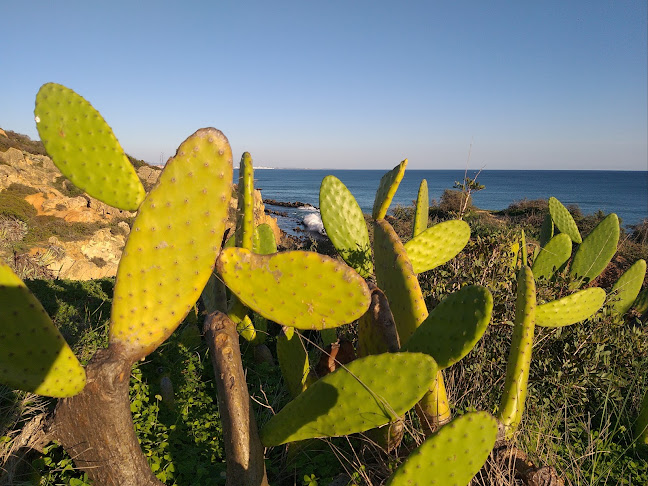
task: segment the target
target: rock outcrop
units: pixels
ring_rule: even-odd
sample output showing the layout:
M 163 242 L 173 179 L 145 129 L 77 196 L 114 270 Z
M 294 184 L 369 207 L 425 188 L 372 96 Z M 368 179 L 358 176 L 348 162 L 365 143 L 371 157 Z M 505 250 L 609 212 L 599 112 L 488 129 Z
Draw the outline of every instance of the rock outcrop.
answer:
M 16 241 L 6 239 L 0 242 L 0 259 L 11 261 L 19 258 L 30 258 L 47 272 L 43 273 L 57 278 L 83 280 L 114 276 L 134 217 L 136 213 L 120 210 L 107 205 L 83 193 L 61 174 L 49 157 L 29 153 L 12 147 L 0 153 L 0 194 L 4 191 L 16 193 L 34 208 L 36 216 L 32 221 L 25 221 L 26 225 L 37 224 L 44 217 L 70 225 L 83 225 L 88 234 L 71 238 L 45 235 L 28 248 L 21 248 L 21 255 L 16 255 Z M 272 227 L 277 241 L 281 241 L 282 234 L 275 219 L 266 214 L 260 192 L 255 191 L 255 219 L 257 224 L 266 223 Z M 154 186 L 161 172 L 161 168 L 142 164 L 136 171 L 147 191 Z M 234 228 L 237 202 L 235 195 L 231 200 L 228 228 Z M 15 222 L 12 217 L 0 211 L 0 240 L 3 235 L 3 222 L 6 227 Z

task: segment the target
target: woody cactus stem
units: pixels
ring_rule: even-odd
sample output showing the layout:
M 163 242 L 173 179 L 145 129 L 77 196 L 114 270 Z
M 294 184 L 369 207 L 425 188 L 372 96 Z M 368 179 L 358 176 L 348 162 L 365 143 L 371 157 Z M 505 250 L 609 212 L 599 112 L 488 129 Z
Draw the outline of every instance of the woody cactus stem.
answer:
M 215 312 L 207 316 L 204 326 L 204 332 L 209 348 L 215 375 L 219 407 L 223 426 L 227 468 L 226 486 L 268 486 L 265 469 L 264 450 L 259 438 L 257 427 L 250 401 L 238 343 L 239 339 L 235 324 L 225 314 Z
M 59 442 L 74 459 L 75 466 L 86 473 L 93 484 L 100 484 L 104 486 L 116 486 L 128 484 L 146 486 L 159 486 L 163 484 L 154 476 L 141 449 L 133 427 L 128 392 L 131 363 L 124 357 L 123 350 L 118 345 L 98 352 L 86 367 L 87 385 L 81 393 L 71 398 L 59 400 L 50 429 L 49 439 Z

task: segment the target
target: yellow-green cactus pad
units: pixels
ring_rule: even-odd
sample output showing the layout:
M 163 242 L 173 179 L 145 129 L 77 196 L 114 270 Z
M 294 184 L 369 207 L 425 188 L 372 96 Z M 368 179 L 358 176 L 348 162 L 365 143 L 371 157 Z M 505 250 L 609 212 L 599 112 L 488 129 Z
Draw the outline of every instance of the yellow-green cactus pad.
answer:
M 622 316 L 629 311 L 638 295 L 640 291 L 646 272 L 646 260 L 640 259 L 633 264 L 617 281 L 612 288 L 608 298 L 612 303 L 612 308 L 615 313 Z
M 561 327 L 574 324 L 584 320 L 596 313 L 602 306 L 607 295 L 603 289 L 596 287 L 592 287 L 553 301 L 536 306 L 536 325 L 543 327 Z
M 549 208 L 552 220 L 555 226 L 560 232 L 568 235 L 574 243 L 580 244 L 582 242 L 582 238 L 575 222 L 573 218 L 567 209 L 559 200 L 552 196 L 549 200 Z
M 344 264 L 333 259 L 313 252 L 297 251 L 279 253 L 272 255 L 257 255 L 242 248 L 227 248 L 222 251 L 217 262 L 217 269 L 229 289 L 247 306 L 268 319 L 283 325 L 303 329 L 314 329 L 318 330 L 337 327 L 355 321 L 367 310 L 370 300 L 370 293 L 366 283 L 355 271 Z
M 420 184 L 416 204 L 413 226 L 413 230 L 412 237 L 415 237 L 427 229 L 429 214 L 429 195 L 427 182 L 424 178 Z
M 357 344 L 357 356 L 361 357 L 373 354 L 379 354 L 387 352 L 397 352 L 400 348 L 400 343 L 398 334 L 392 313 L 387 298 L 383 292 L 373 284 L 369 284 L 371 292 L 371 304 L 368 310 L 358 321 L 357 333 L 358 337 Z
M 436 224 L 427 229 L 406 243 L 404 246 L 415 273 L 418 274 L 435 268 L 445 263 L 456 256 L 467 244 L 470 238 L 470 227 L 465 221 L 459 220 L 452 220 Z
M 585 284 L 600 275 L 616 253 L 620 232 L 619 222 L 616 214 L 612 213 L 600 222 L 586 237 L 578 248 L 573 258 L 570 270 L 570 274 Z
M 541 226 L 539 238 L 539 242 L 541 247 L 543 247 L 553 238 L 554 234 L 554 224 L 550 213 L 547 213 L 544 218 Z M 537 277 L 538 276 L 534 274 Z
M 504 388 L 497 417 L 500 422 L 504 425 L 506 438 L 511 439 L 522 418 L 527 391 L 535 328 L 536 308 L 536 292 L 534 276 L 530 268 L 526 266 L 520 269 L 517 278 L 517 294 L 514 329 L 510 349 Z
M 198 131 L 181 144 L 175 157 L 168 161 L 154 189 L 150 192 L 140 208 L 127 242 L 118 268 L 112 310 L 110 333 L 111 343 L 123 343 L 136 360 L 153 351 L 170 335 L 198 299 L 210 276 L 222 243 L 232 187 L 232 158 L 229 143 L 221 132 L 213 128 L 205 128 Z
M 373 267 L 370 241 L 367 226 L 362 211 L 355 198 L 344 184 L 336 176 L 329 175 L 324 178 L 321 184 L 319 196 L 321 217 L 328 236 L 342 258 L 363 277 L 367 278 L 373 274 Z
M 294 331 L 292 328 L 288 329 L 284 326 L 277 338 L 276 346 L 277 352 L 277 356 L 284 381 L 292 397 L 294 398 L 301 394 L 308 386 L 308 376 L 310 369 L 308 355 L 299 333 Z
M 536 279 L 549 279 L 567 262 L 571 255 L 572 245 L 572 241 L 568 234 L 560 233 L 551 239 L 540 251 L 533 263 L 532 270 Z
M 372 214 L 373 219 L 376 220 L 382 219 L 386 216 L 387 212 L 400 183 L 402 180 L 408 162 L 407 158 L 399 164 L 381 178 L 378 189 L 376 193 Z
M 444 369 L 460 360 L 472 349 L 484 333 L 490 321 L 493 307 L 493 299 L 489 290 L 480 286 L 467 286 L 449 295 L 436 306 L 425 320 L 415 331 L 402 349 L 411 352 L 421 352 L 431 355 L 437 363 L 440 369 Z
M 145 196 L 145 191 L 133 167 L 110 128 L 96 109 L 90 103 L 70 89 L 56 83 L 49 83 L 42 86 L 37 94 L 35 112 L 36 125 L 41 139 L 48 153 L 59 170 L 78 187 L 94 197 L 110 205 L 125 210 L 136 211 Z
M 86 378 L 84 370 L 40 303 L 20 279 L 7 265 L 0 263 L 0 382 L 12 388 L 52 397 L 68 397 L 79 393 L 85 386 Z
M 255 253 L 265 255 L 277 253 L 277 246 L 274 233 L 272 229 L 269 225 L 264 223 L 259 225 L 255 228 L 252 250 Z
M 427 435 L 447 423 L 452 419 L 452 415 L 446 390 L 443 375 L 443 371 L 439 370 L 436 378 L 430 390 L 426 394 L 418 403 L 415 409 L 424 431 Z
M 254 182 L 252 159 L 249 153 L 245 152 L 241 158 L 239 171 L 238 188 L 236 240 L 236 246 L 251 250 L 253 246 L 254 230 Z
M 641 291 L 639 293 L 633 304 L 633 309 L 640 315 L 645 315 L 648 311 L 648 286 Z
M 310 386 L 269 421 L 261 431 L 261 441 L 267 447 L 305 439 L 346 435 L 365 431 L 396 420 L 412 407 L 427 391 L 436 377 L 437 365 L 430 356 L 419 353 L 387 353 L 358 359 L 325 376 Z
M 648 445 L 648 390 L 644 396 L 640 409 L 639 415 L 635 423 L 635 435 L 638 443 L 642 445 Z
M 374 221 L 374 245 L 376 278 L 378 286 L 386 295 L 396 324 L 401 345 L 405 344 L 416 329 L 426 318 L 428 314 L 418 280 L 410 262 L 405 248 L 390 224 L 384 220 Z
M 496 420 L 489 414 L 485 412 L 471 412 L 459 417 L 443 427 L 435 434 L 427 439 L 421 446 L 414 450 L 388 481 L 387 486 L 427 486 L 435 484 L 442 486 L 451 485 L 464 486 L 469 484 L 471 480 L 483 466 L 495 444 L 498 428 Z

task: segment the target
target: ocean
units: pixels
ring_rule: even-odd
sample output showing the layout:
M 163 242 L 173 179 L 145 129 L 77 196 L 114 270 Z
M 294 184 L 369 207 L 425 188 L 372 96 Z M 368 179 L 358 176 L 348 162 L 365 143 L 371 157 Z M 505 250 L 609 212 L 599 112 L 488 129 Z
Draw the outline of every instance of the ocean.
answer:
M 514 202 L 525 199 L 547 199 L 553 195 L 566 205 L 577 204 L 584 214 L 591 214 L 601 210 L 606 213 L 614 212 L 620 217 L 623 226 L 638 224 L 648 217 L 648 171 L 624 171 L 484 170 L 477 176 L 477 181 L 486 187 L 473 195 L 473 204 L 481 209 L 496 210 L 504 209 Z M 288 217 L 278 219 L 283 230 L 295 234 L 294 228 L 302 223 L 305 216 L 317 213 L 316 209 L 319 205 L 319 186 L 325 176 L 331 174 L 339 178 L 353 194 L 364 212 L 371 213 L 375 193 L 384 170 L 337 170 L 255 169 L 255 186 L 262 191 L 263 198 L 284 202 L 300 202 L 311 205 L 313 209 L 302 209 L 268 206 L 272 210 L 284 212 Z M 421 179 L 427 179 L 430 201 L 439 200 L 444 190 L 453 187 L 455 181 L 463 181 L 464 170 L 407 170 L 392 203 L 392 207 L 398 204 L 406 206 L 413 204 L 416 199 Z M 474 178 L 476 171 L 468 171 L 468 177 Z M 235 170 L 235 182 L 239 171 Z

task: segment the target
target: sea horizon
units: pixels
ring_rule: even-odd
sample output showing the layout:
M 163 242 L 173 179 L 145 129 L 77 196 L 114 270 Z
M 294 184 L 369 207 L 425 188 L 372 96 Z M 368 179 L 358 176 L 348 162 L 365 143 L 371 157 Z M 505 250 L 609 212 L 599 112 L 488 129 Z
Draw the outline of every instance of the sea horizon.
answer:
M 465 175 L 474 179 L 477 175 L 477 182 L 486 186 L 483 190 L 472 194 L 473 204 L 480 209 L 496 211 L 505 209 L 516 201 L 557 198 L 566 206 L 577 205 L 583 214 L 587 215 L 602 211 L 607 214 L 614 212 L 619 216 L 624 227 L 635 225 L 648 218 L 648 171 L 548 169 L 516 170 L 485 169 L 481 171 L 460 169 L 407 169 L 391 206 L 411 206 L 415 201 L 421 180 L 426 178 L 431 204 L 438 203 L 445 189 L 452 189 L 456 181 L 462 181 Z M 386 170 L 374 169 L 262 169 L 255 172 L 255 186 L 262 191 L 262 198 L 283 202 L 300 202 L 311 206 L 316 210 L 319 206 L 319 187 L 323 178 L 328 175 L 334 175 L 342 181 L 355 197 L 363 212 L 371 214 L 375 193 L 380 180 Z M 303 222 L 305 211 L 289 210 L 289 224 L 299 224 Z M 285 209 L 271 208 L 286 213 Z M 236 182 L 238 170 L 236 170 L 234 179 Z

